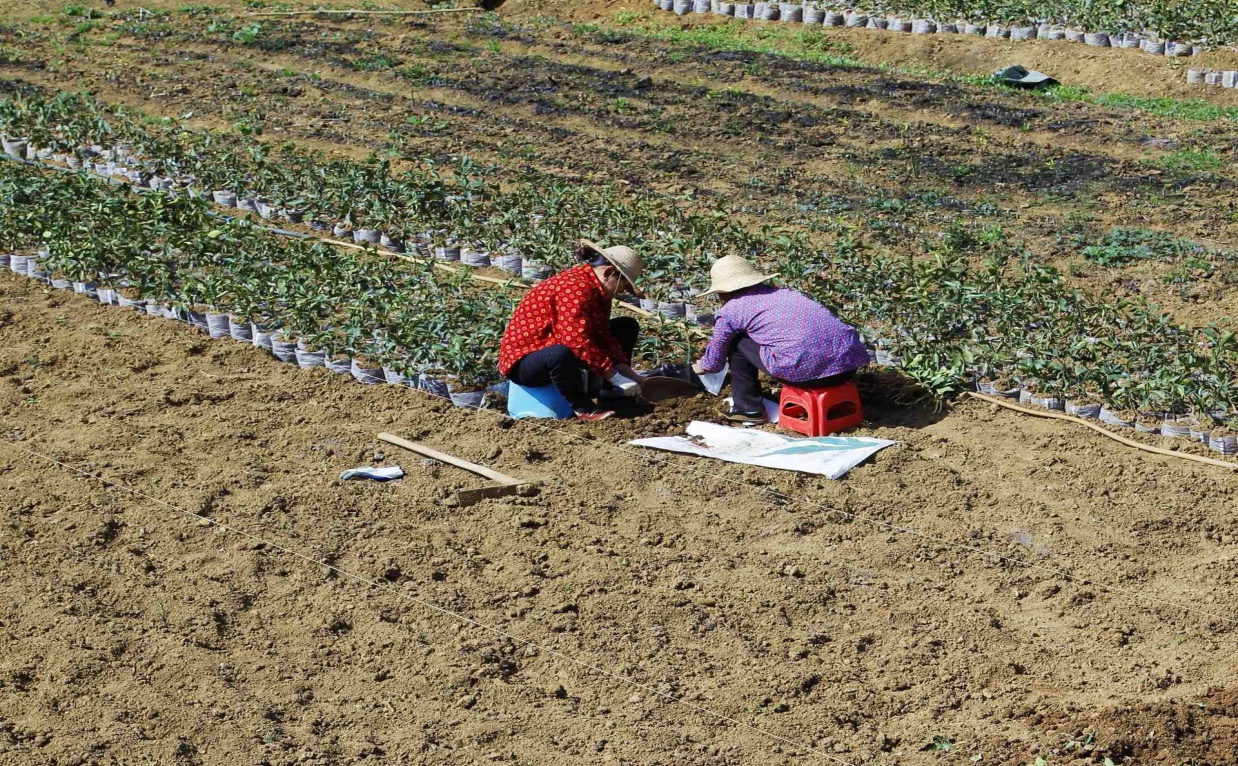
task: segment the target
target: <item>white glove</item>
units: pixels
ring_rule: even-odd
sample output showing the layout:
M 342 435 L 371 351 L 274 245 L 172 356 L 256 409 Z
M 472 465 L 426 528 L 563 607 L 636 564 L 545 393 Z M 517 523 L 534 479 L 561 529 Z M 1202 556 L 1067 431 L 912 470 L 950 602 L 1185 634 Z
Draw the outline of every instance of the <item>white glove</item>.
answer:
M 640 395 L 640 383 L 625 376 L 621 373 L 616 371 L 607 379 L 623 396 L 635 398 Z

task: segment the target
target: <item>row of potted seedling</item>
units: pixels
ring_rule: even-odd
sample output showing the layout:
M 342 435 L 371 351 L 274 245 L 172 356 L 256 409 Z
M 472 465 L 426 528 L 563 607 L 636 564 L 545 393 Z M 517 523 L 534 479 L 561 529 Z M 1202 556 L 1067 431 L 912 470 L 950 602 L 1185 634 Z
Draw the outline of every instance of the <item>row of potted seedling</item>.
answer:
M 252 214 L 269 221 L 304 225 L 317 234 L 352 239 L 355 244 L 368 244 L 397 253 L 411 253 L 473 268 L 495 268 L 508 274 L 533 282 L 548 278 L 554 269 L 549 265 L 525 258 L 513 247 L 505 247 L 498 253 L 488 252 L 483 245 L 439 232 L 417 233 L 398 239 L 379 229 L 362 226 L 353 227 L 343 222 L 330 223 L 316 218 L 307 221 L 302 212 L 277 207 L 259 197 L 228 190 L 213 190 L 208 197 L 219 207 Z M 24 139 L 4 138 L 3 149 L 10 157 L 75 169 L 112 179 L 121 178 L 141 188 L 202 198 L 206 193 L 194 186 L 194 178 L 161 176 L 146 169 L 163 165 L 159 159 L 140 158 L 120 147 L 88 146 L 73 154 L 37 148 Z M 692 302 L 683 300 L 637 299 L 626 296 L 622 299 L 671 320 L 688 320 L 700 325 L 709 325 L 713 314 L 698 312 Z M 685 286 L 678 292 L 689 299 L 695 291 Z
M 1030 389 L 1019 385 L 1003 385 L 977 378 L 975 388 L 979 393 L 995 397 L 1016 400 L 1022 404 L 1058 411 L 1084 419 L 1098 420 L 1106 425 L 1121 429 L 1132 429 L 1140 433 L 1187 439 L 1203 444 L 1224 455 L 1238 455 L 1238 436 L 1228 429 L 1217 429 L 1213 423 L 1191 415 L 1174 415 L 1163 412 L 1135 412 L 1115 410 L 1104 404 L 1090 399 L 1075 400 L 1068 397 L 1038 395 Z M 1223 419 L 1227 413 L 1217 412 L 1214 419 Z
M 732 16 L 736 18 L 841 27 L 874 29 L 923 35 L 932 34 L 958 34 L 1017 40 L 1047 39 L 1081 43 L 1089 46 L 1137 49 L 1155 55 L 1188 56 L 1198 52 L 1195 44 L 1161 40 L 1153 35 L 1135 32 L 1116 33 L 1101 31 L 1091 32 L 1050 23 L 1033 23 L 1011 25 L 960 20 L 942 21 L 925 18 L 910 18 L 848 8 L 825 8 L 815 3 L 736 3 L 719 0 L 652 0 L 655 6 L 678 15 L 693 13 Z
M 1137 412 L 1116 409 L 1091 397 L 1078 399 L 1069 396 L 1040 394 L 1032 387 L 1019 383 L 1017 378 L 994 379 L 972 374 L 972 389 L 984 395 L 1017 401 L 1021 404 L 1065 413 L 1082 419 L 1095 420 L 1119 429 L 1130 429 L 1145 434 L 1188 439 L 1202 444 L 1223 455 L 1238 455 L 1238 435 L 1228 428 L 1216 428 L 1217 422 L 1224 421 L 1229 413 L 1223 410 L 1216 411 L 1210 419 L 1187 415 L 1176 415 L 1164 412 Z M 902 357 L 876 345 L 869 345 L 870 360 L 874 365 L 898 368 L 902 366 Z
M 278 360 L 307 369 L 321 367 L 367 385 L 386 384 L 418 389 L 447 400 L 458 406 L 476 409 L 486 407 L 487 392 L 506 396 L 506 383 L 495 384 L 484 391 L 455 392 L 449 382 L 433 375 L 422 373 L 414 377 L 385 366 L 371 366 L 346 357 L 332 357 L 323 351 L 312 350 L 304 342 L 281 339 L 271 328 L 222 313 L 188 311 L 153 300 L 127 298 L 117 290 L 91 282 L 74 282 L 53 277 L 41 264 L 40 255 L 0 254 L 0 268 L 50 285 L 51 289 L 70 290 L 100 303 L 182 323 L 207 334 L 211 339 L 229 339 L 267 350 Z M 1065 412 L 1076 417 L 1097 420 L 1112 427 L 1133 429 L 1137 432 L 1193 440 L 1225 455 L 1238 454 L 1238 436 L 1228 431 L 1213 431 L 1211 425 L 1189 416 L 1171 416 L 1166 413 L 1148 412 L 1133 413 L 1116 411 L 1096 401 L 1056 396 L 1039 396 L 1030 389 L 1016 384 L 1008 385 L 977 378 L 974 383 L 975 390 L 985 395 L 1016 400 L 1022 404 Z M 869 347 L 873 365 L 901 367 L 902 358 L 877 347 Z
M 1111 351 L 1081 362 L 1087 368 L 1116 367 L 1104 372 L 1118 389 L 1127 385 L 1121 381 L 1163 368 L 1175 358 L 1213 348 L 1208 381 L 1200 384 L 1189 381 L 1190 372 L 1175 373 L 1178 378 L 1150 382 L 1147 395 L 1109 397 L 1110 388 L 1100 388 L 1102 399 L 1133 402 L 1138 409 L 1149 409 L 1158 401 L 1175 412 L 1200 409 L 1196 401 L 1238 401 L 1238 395 L 1223 382 L 1232 379 L 1235 360 L 1233 344 L 1201 329 L 1167 326 L 1143 308 L 1109 298 L 1098 301 L 1070 292 L 1053 270 L 1011 260 L 1018 248 L 994 247 L 992 259 L 977 267 L 951 245 L 927 261 L 873 252 L 854 239 L 848 223 L 833 231 L 833 243 L 821 242 L 798 228 L 756 233 L 713 227 L 711 222 L 729 219 L 724 210 L 676 220 L 685 233 L 666 237 L 662 206 L 634 215 L 616 206 L 605 216 L 601 236 L 618 241 L 664 241 L 666 252 L 676 254 L 676 268 L 651 269 L 647 287 L 677 280 L 710 250 L 755 252 L 788 283 L 809 292 L 858 324 L 874 318 L 891 325 L 873 337 L 890 336 L 890 330 L 913 333 L 892 345 L 907 355 L 902 370 L 936 396 L 948 396 L 969 381 L 970 361 L 961 358 L 999 339 L 1040 359 L 1072 355 L 1081 335 L 1104 335 L 1116 341 Z M 565 186 L 550 193 L 533 188 L 539 210 L 554 210 L 556 197 L 576 210 L 593 203 Z M 185 165 L 216 177 L 245 179 L 248 172 L 223 171 L 217 166 L 233 162 L 232 157 L 203 158 L 198 149 Z M 661 337 L 650 358 L 684 358 Z M 128 140 L 140 146 L 161 144 L 143 139 L 144 126 L 126 127 Z M 507 196 L 491 204 L 486 214 L 501 219 L 509 203 Z M 968 239 L 963 232 L 926 245 L 931 248 Z M 1069 392 L 1091 390 L 1067 380 L 1051 390 Z M 1174 392 L 1186 385 L 1197 392 L 1186 403 Z M 510 204 L 523 217 L 531 208 L 514 199 Z M 557 256 L 562 241 L 540 251 Z M 75 132 L 99 139 L 88 125 Z M 495 236 L 498 251 L 511 240 Z M 268 204 L 266 215 L 281 215 L 276 207 Z M 563 233 L 564 224 L 558 221 L 550 233 Z M 468 344 L 486 342 L 471 332 Z M 486 321 L 501 329 L 501 320 L 493 316 Z M 569 232 L 577 226 L 574 218 L 566 225 Z M 251 154 L 254 147 L 242 147 L 242 155 Z M 162 149 L 149 154 L 168 156 Z
M 287 340 L 270 327 L 215 311 L 192 311 L 152 299 L 128 298 L 115 288 L 103 287 L 97 282 L 79 282 L 53 277 L 42 264 L 41 255 L 0 254 L 0 269 L 47 284 L 53 289 L 71 291 L 106 306 L 115 306 L 156 318 L 175 321 L 207 334 L 211 339 L 230 339 L 268 351 L 279 361 L 296 365 L 303 369 L 324 368 L 334 373 L 350 377 L 365 385 L 387 384 L 420 390 L 450 401 L 457 406 L 477 409 L 487 407 L 487 393 L 506 397 L 507 383 L 501 382 L 480 391 L 457 391 L 448 379 L 426 373 L 407 374 L 388 366 L 372 364 L 345 356 L 333 357 L 322 351 L 312 349 L 303 341 Z
M 1230 88 L 1238 87 L 1238 70 L 1215 70 L 1199 68 L 1193 68 L 1188 70 L 1186 78 L 1188 84 Z
M 396 253 L 408 253 L 473 268 L 493 268 L 534 283 L 547 278 L 554 272 L 551 266 L 524 258 L 511 247 L 494 254 L 478 244 L 466 244 L 454 236 L 441 237 L 432 232 L 416 234 L 413 239 L 395 240 L 382 230 L 362 226 L 354 228 L 339 222 L 333 224 L 317 219 L 306 221 L 300 212 L 278 208 L 255 196 L 247 196 L 228 190 L 214 190 L 209 197 L 218 207 L 252 214 L 269 221 L 305 225 L 315 233 L 350 239 L 356 244 L 380 247 Z M 46 149 L 39 150 L 22 139 L 4 139 L 4 150 L 10 157 L 76 169 L 110 179 L 122 178 L 140 188 L 201 198 L 205 195 L 193 185 L 193 179 L 161 177 L 140 169 L 141 165 L 151 163 L 126 154 L 123 150 L 105 148 L 97 145 L 84 148 L 82 153 L 93 159 L 81 160 L 77 154 L 54 153 Z M 672 320 L 689 320 L 704 327 L 712 323 L 712 314 L 698 311 L 691 301 L 646 299 L 624 296 L 620 299 Z M 696 291 L 686 288 L 681 291 L 689 298 Z

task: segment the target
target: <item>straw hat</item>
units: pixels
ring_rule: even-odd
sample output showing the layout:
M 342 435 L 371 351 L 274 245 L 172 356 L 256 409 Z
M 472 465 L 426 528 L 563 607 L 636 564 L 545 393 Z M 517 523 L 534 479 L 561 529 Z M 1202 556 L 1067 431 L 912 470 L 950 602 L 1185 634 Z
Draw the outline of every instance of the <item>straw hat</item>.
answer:
M 636 283 L 643 273 L 643 259 L 637 252 L 626 246 L 615 246 L 604 248 L 588 239 L 582 239 L 580 244 L 598 253 L 619 271 L 632 287 L 633 293 L 639 297 L 643 294 L 636 287 Z
M 766 275 L 759 272 L 749 261 L 738 255 L 728 255 L 716 261 L 711 268 L 711 284 L 709 290 L 700 294 L 700 297 L 722 293 L 730 293 L 765 282 L 773 278 L 772 275 Z

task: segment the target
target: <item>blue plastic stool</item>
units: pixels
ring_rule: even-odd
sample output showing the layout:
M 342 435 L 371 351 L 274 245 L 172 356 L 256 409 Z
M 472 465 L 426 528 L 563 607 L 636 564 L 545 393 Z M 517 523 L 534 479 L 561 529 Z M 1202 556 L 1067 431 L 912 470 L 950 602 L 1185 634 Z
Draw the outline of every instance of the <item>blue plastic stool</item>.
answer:
M 509 382 L 508 395 L 508 414 L 514 418 L 541 418 L 562 419 L 571 418 L 574 414 L 571 406 L 554 385 L 535 388 L 521 386 L 513 382 Z

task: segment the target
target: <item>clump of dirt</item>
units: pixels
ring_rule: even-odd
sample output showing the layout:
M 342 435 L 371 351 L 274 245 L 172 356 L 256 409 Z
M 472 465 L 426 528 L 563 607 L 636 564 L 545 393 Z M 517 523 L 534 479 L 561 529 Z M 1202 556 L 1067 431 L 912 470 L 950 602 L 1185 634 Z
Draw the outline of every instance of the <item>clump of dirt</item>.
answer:
M 1114 709 L 1062 716 L 1049 731 L 1050 735 L 1065 744 L 1058 750 L 1061 754 L 1095 762 L 1108 758 L 1116 763 L 1167 764 L 1229 762 L 1238 751 L 1238 688 L 1212 689 L 1201 697 L 1126 705 Z

